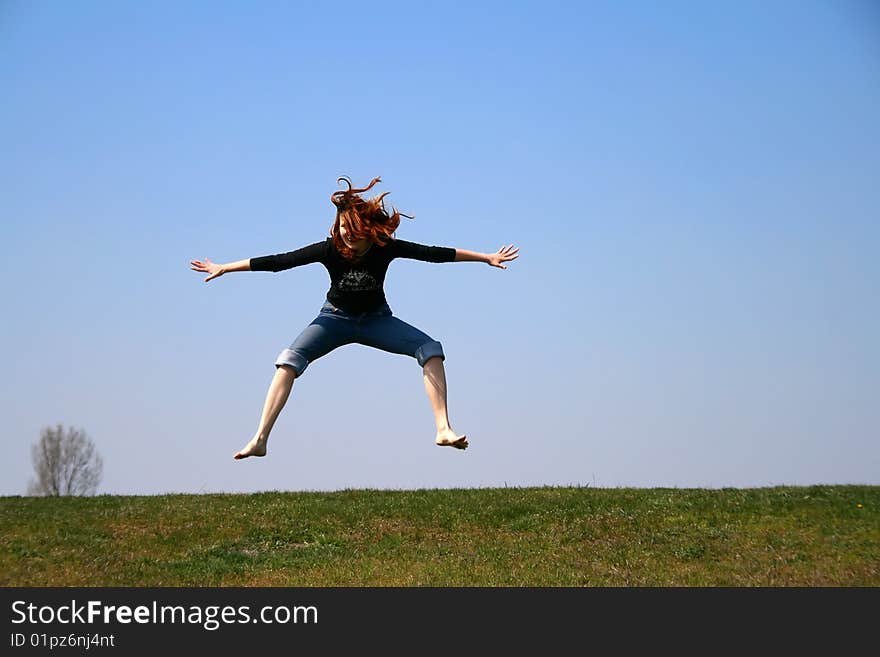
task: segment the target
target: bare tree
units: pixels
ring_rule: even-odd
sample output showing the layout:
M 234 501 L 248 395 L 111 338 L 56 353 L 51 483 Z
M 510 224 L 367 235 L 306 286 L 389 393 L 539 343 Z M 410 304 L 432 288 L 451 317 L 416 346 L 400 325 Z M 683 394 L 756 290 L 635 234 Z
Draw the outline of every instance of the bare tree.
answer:
M 71 428 L 65 431 L 60 423 L 56 428 L 47 427 L 42 430 L 40 440 L 32 446 L 32 457 L 36 478 L 29 483 L 28 490 L 29 495 L 59 496 L 66 495 L 88 495 L 94 493 L 101 479 L 103 470 L 103 462 L 92 441 L 83 431 Z

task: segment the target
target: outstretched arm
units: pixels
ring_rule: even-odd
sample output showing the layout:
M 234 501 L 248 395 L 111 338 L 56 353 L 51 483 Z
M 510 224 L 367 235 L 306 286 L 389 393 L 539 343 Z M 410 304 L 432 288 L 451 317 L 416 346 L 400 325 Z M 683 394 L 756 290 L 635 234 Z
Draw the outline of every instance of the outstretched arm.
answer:
M 250 259 L 242 260 L 231 263 L 221 264 L 212 262 L 206 257 L 204 261 L 195 260 L 191 262 L 191 269 L 195 271 L 206 272 L 210 274 L 205 280 L 205 283 L 228 272 L 245 271 L 250 271 Z
M 204 280 L 207 282 L 228 272 L 245 271 L 269 271 L 276 272 L 311 263 L 322 261 L 328 240 L 324 240 L 286 253 L 257 257 L 225 264 L 212 263 L 207 257 L 204 261 L 191 260 L 191 268 L 195 271 L 207 272 L 211 274 Z
M 497 253 L 482 253 L 449 247 L 428 246 L 397 239 L 391 241 L 392 257 L 401 257 L 437 263 L 470 261 L 481 262 L 504 269 L 508 268 L 503 263 L 518 258 L 518 249 L 511 245 L 502 247 Z
M 503 263 L 517 258 L 519 249 L 511 245 L 501 247 L 496 253 L 481 253 L 467 250 L 455 249 L 455 262 L 472 261 L 479 262 L 483 262 L 491 266 L 508 269 Z

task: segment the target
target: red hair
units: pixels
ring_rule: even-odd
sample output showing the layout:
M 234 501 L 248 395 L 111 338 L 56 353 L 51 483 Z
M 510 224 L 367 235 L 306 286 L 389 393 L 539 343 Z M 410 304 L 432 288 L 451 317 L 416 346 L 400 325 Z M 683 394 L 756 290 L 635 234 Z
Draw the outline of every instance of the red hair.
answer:
M 353 189 L 351 181 L 347 176 L 337 178 L 337 184 L 341 181 L 348 185 L 348 190 L 339 190 L 331 194 L 330 200 L 337 208 L 335 220 L 330 230 L 330 236 L 338 251 L 347 259 L 353 259 L 352 250 L 346 246 L 340 235 L 339 228 L 341 218 L 346 218 L 347 228 L 352 240 L 358 240 L 366 238 L 380 246 L 385 246 L 392 237 L 399 225 L 401 215 L 411 219 L 415 217 L 401 213 L 392 206 L 392 214 L 387 213 L 382 199 L 391 192 L 385 192 L 375 197 L 365 200 L 359 194 L 372 188 L 382 178 L 376 177 L 365 188 Z

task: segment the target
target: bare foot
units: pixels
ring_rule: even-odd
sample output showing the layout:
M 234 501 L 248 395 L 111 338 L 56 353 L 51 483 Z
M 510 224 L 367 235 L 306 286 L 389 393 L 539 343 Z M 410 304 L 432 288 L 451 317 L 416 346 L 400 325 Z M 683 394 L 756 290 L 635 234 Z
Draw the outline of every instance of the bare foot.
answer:
M 234 459 L 238 460 L 253 456 L 261 457 L 266 455 L 267 451 L 266 445 L 267 439 L 260 440 L 256 435 L 245 447 L 234 455 Z
M 438 431 L 434 442 L 439 446 L 449 446 L 462 450 L 467 449 L 468 446 L 467 435 L 457 436 L 450 428 L 442 431 Z

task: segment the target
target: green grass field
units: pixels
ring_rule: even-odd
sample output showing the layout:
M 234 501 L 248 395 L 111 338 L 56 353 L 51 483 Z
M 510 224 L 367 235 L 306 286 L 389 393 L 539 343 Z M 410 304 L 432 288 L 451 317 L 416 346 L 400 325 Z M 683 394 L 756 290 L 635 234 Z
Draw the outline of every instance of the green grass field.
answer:
M 744 489 L 662 489 L 524 488 L 396 491 L 356 490 L 332 492 L 90 497 L 72 498 L 0 497 L 0 583 L 4 586 L 804 586 L 880 586 L 880 486 L 819 486 Z

